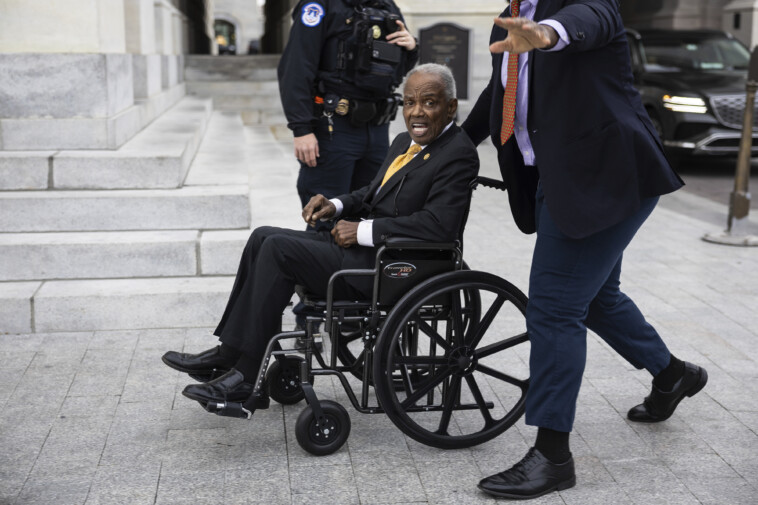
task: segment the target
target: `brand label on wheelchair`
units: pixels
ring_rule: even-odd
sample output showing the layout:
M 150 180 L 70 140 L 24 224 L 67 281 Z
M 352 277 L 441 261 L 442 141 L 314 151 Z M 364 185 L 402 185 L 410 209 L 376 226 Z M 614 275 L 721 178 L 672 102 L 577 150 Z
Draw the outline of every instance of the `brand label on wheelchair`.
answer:
M 416 267 L 412 264 L 401 262 L 390 264 L 384 267 L 383 272 L 385 276 L 392 278 L 406 278 L 410 277 L 416 273 Z

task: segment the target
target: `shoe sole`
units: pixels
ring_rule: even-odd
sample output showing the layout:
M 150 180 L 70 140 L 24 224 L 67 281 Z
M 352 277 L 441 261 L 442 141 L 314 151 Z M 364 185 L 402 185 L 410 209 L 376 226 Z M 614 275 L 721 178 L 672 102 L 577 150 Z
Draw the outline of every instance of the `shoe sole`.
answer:
M 532 499 L 543 496 L 552 492 L 565 490 L 574 487 L 576 484 L 576 476 L 575 476 L 548 489 L 535 494 L 527 495 L 521 495 L 499 492 L 488 490 L 479 485 L 478 488 L 486 493 L 494 496 L 518 500 L 523 500 Z
M 192 370 L 181 367 L 169 361 L 162 357 L 162 361 L 168 366 L 173 369 L 187 374 L 191 377 L 201 382 L 207 382 L 229 371 L 231 368 L 227 369 L 219 368 L 214 369 Z M 210 378 L 206 380 L 202 380 L 200 379 L 206 376 Z
M 697 383 L 683 394 L 674 404 L 672 411 L 668 416 L 655 419 L 632 419 L 627 417 L 630 421 L 642 423 L 652 424 L 665 421 L 671 417 L 682 400 L 686 397 L 692 397 L 703 389 L 707 383 L 708 379 L 708 375 L 706 369 L 699 367 L 700 372 Z

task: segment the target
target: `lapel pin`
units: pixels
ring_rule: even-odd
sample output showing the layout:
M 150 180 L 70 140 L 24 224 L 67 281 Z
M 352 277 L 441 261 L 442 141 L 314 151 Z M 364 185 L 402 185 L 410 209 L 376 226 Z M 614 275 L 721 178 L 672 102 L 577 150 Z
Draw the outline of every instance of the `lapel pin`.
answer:
M 425 160 L 428 160 L 430 158 L 430 154 L 428 153 L 426 154 L 425 155 L 423 159 Z

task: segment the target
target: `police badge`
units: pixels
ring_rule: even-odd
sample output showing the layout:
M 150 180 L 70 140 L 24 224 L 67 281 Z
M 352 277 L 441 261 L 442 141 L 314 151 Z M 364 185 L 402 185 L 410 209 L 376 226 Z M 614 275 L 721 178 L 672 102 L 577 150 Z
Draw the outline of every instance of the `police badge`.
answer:
M 319 25 L 325 13 L 324 8 L 320 4 L 313 2 L 303 5 L 302 11 L 301 20 L 303 24 L 310 27 L 314 27 Z

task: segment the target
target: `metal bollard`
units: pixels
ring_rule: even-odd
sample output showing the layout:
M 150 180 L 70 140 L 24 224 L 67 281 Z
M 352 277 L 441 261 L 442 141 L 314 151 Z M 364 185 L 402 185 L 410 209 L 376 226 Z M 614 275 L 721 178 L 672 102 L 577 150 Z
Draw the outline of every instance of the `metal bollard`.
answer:
M 707 234 L 702 238 L 706 241 L 728 245 L 743 246 L 758 246 L 758 236 L 748 234 L 748 218 L 750 207 L 750 194 L 748 189 L 750 172 L 750 162 L 752 146 L 752 134 L 756 91 L 758 91 L 758 47 L 752 51 L 749 67 L 748 78 L 746 85 L 746 99 L 743 117 L 743 127 L 736 169 L 734 190 L 730 195 L 729 212 L 726 230 L 720 234 Z

